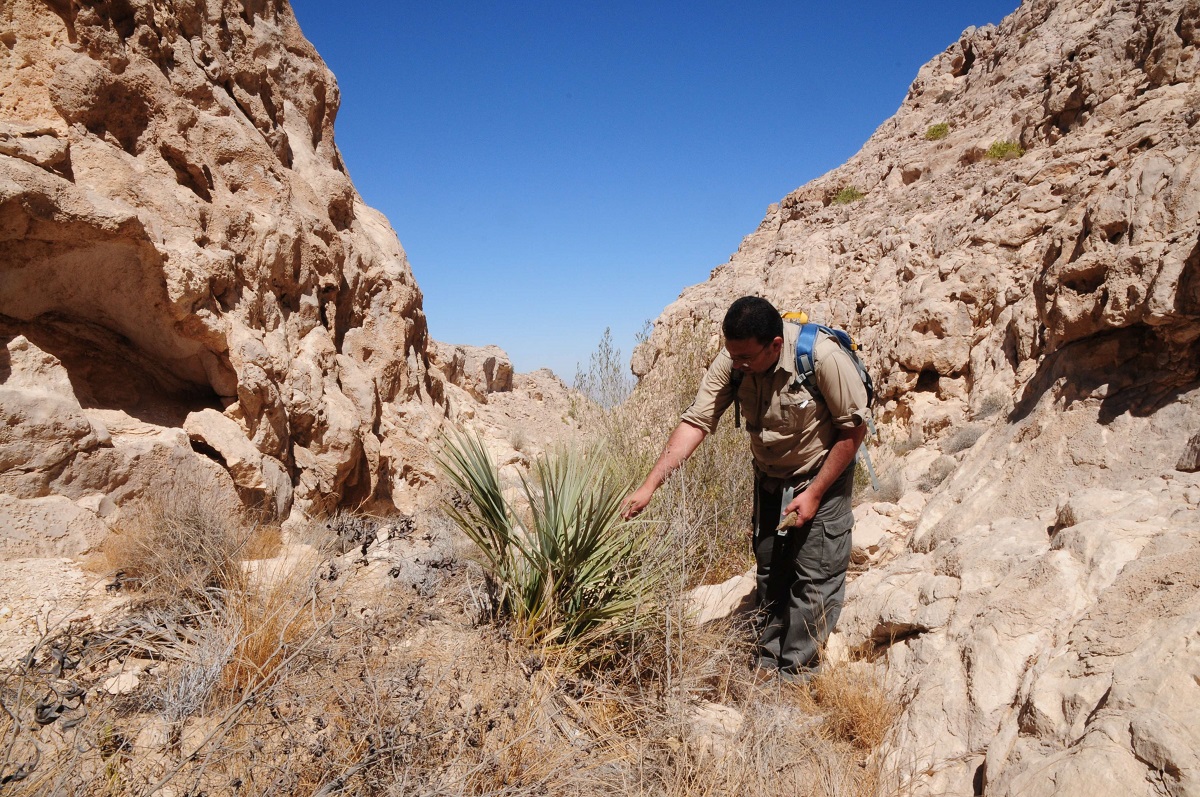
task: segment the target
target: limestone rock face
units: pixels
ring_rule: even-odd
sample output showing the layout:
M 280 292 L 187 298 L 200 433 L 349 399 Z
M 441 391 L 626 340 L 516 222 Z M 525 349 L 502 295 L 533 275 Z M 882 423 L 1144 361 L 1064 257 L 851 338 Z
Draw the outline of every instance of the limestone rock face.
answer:
M 263 492 L 272 480 L 271 500 L 283 508 L 293 485 L 296 507 L 307 513 L 390 498 L 406 502 L 433 471 L 426 445 L 441 421 L 440 384 L 429 374 L 421 297 L 395 233 L 380 214 L 364 205 L 349 179 L 332 138 L 339 96 L 335 81 L 281 0 L 166 2 L 139 0 L 109 5 L 11 0 L 0 10 L 0 249 L 0 330 L 6 343 L 24 338 L 63 366 L 79 406 L 61 407 L 61 391 L 19 417 L 25 440 L 54 438 L 31 460 L 16 462 L 5 445 L 0 479 L 26 484 L 72 450 L 78 456 L 105 444 L 91 411 L 121 414 L 121 423 L 179 430 L 191 416 L 192 440 L 234 457 L 238 489 Z M 218 428 L 223 444 L 207 439 Z
M 643 388 L 654 389 L 677 331 L 699 325 L 715 328 L 732 299 L 753 293 L 849 331 L 865 345 L 864 360 L 876 378 L 880 435 L 871 452 L 891 496 L 857 513 L 864 526 L 857 560 L 868 569 L 852 583 L 835 645 L 877 656 L 906 710 L 882 752 L 906 778 L 896 791 L 917 794 L 1198 794 L 1200 697 L 1194 655 L 1200 598 L 1192 560 L 1200 540 L 1193 447 L 1200 396 L 1200 7 L 1194 0 L 1028 0 L 997 27 L 972 29 L 920 70 L 902 106 L 849 162 L 784 197 L 726 263 L 667 307 L 632 362 Z
M 478 401 L 486 403 L 491 393 L 512 391 L 513 387 L 513 369 L 506 352 L 496 346 L 475 347 L 434 342 L 429 351 L 431 364 L 441 372 L 446 381 L 467 391 Z

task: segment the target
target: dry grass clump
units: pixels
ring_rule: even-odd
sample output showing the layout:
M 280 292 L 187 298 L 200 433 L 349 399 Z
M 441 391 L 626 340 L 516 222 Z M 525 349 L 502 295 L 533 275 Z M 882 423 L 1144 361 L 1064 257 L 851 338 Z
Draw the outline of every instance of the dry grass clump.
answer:
M 986 431 L 986 427 L 978 424 L 969 424 L 958 429 L 951 435 L 943 440 L 940 447 L 944 454 L 952 455 L 968 449 L 974 446 Z
M 231 693 L 242 693 L 277 675 L 280 663 L 295 649 L 309 639 L 321 623 L 314 604 L 317 561 L 301 560 L 259 574 L 259 582 L 250 588 L 228 596 L 224 612 L 231 629 L 236 629 L 232 651 L 222 672 L 222 686 Z
M 817 712 L 822 716 L 824 726 L 833 740 L 849 743 L 859 750 L 870 751 L 882 743 L 899 714 L 899 704 L 888 694 L 876 671 L 860 663 L 827 668 L 813 680 L 811 694 Z
M 249 553 L 261 556 L 267 551 L 278 531 L 272 528 L 262 529 L 249 522 L 241 507 L 220 489 L 215 477 L 194 476 L 182 479 L 165 492 L 156 494 L 125 510 L 119 527 L 104 545 L 104 555 L 111 569 L 139 583 L 143 591 L 159 596 L 200 595 L 211 589 L 237 589 L 243 585 L 241 561 Z
M 958 467 L 957 461 L 951 456 L 944 454 L 933 461 L 925 473 L 917 482 L 917 489 L 927 493 L 931 492 L 943 483 Z

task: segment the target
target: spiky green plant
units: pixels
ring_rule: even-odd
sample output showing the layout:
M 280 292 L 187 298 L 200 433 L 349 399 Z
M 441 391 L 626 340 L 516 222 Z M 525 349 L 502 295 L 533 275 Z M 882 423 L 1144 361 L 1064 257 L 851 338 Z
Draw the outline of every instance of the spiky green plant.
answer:
M 662 560 L 653 549 L 659 539 L 646 523 L 622 523 L 619 504 L 629 488 L 607 474 L 601 459 L 572 448 L 535 460 L 530 476 L 521 478 L 526 507 L 514 507 L 503 495 L 496 466 L 478 438 L 461 432 L 445 442 L 440 462 L 452 484 L 470 500 L 466 506 L 447 505 L 447 513 L 479 548 L 488 579 L 491 608 L 496 615 L 511 618 L 526 637 L 535 643 L 571 649 L 581 662 L 591 659 L 617 638 L 636 631 L 645 615 L 638 612 L 658 577 L 651 563 Z
M 941 140 L 947 137 L 949 131 L 949 127 L 948 123 L 942 122 L 930 126 L 926 131 L 924 137 L 926 140 L 933 141 Z

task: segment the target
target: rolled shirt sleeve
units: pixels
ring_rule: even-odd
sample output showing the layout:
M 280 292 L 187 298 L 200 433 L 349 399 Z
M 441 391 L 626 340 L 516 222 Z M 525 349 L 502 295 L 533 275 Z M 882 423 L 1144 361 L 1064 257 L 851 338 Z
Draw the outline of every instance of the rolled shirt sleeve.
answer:
M 722 350 L 709 367 L 701 381 L 694 400 L 681 416 L 681 420 L 711 434 L 715 431 L 722 415 L 732 402 L 734 391 L 732 381 L 732 359 L 726 351 Z

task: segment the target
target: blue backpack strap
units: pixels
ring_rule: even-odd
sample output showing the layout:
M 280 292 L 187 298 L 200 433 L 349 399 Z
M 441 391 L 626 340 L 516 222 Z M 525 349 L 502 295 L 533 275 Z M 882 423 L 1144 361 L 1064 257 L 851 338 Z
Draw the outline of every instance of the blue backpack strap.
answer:
M 798 377 L 803 382 L 811 382 L 815 369 L 814 349 L 818 332 L 823 329 L 828 329 L 821 325 L 813 323 L 801 324 L 801 329 L 797 337 L 795 359 Z
M 857 354 L 851 337 L 844 330 L 831 328 L 817 323 L 807 323 L 802 325 L 801 330 L 797 337 L 795 362 L 799 379 L 813 395 L 823 401 L 815 379 L 815 344 L 819 332 L 824 332 L 836 341 L 849 355 L 868 394 L 868 407 L 873 404 L 874 393 L 873 382 Z
M 814 397 L 822 401 L 824 400 L 816 383 L 815 376 L 815 345 L 819 331 L 833 332 L 827 327 L 814 323 L 806 323 L 801 325 L 800 331 L 797 335 L 795 361 L 798 381 L 804 385 Z

